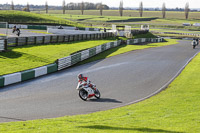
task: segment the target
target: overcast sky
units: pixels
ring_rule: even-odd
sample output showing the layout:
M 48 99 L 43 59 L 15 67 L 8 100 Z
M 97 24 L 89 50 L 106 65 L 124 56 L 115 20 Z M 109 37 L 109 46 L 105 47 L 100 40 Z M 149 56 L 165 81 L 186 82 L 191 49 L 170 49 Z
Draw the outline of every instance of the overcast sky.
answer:
M 152 8 L 158 7 L 162 7 L 163 2 L 165 2 L 167 8 L 174 8 L 178 7 L 180 8 L 184 8 L 186 3 L 189 2 L 189 7 L 192 8 L 200 8 L 200 0 L 123 0 L 124 4 L 124 7 L 138 7 L 140 2 L 142 1 L 143 3 L 144 8 L 147 7 L 154 7 Z M 21 4 L 26 5 L 27 3 L 37 5 L 44 5 L 46 1 L 48 2 L 48 5 L 62 5 L 63 0 L 17 0 L 13 0 L 14 4 Z M 96 3 L 103 2 L 101 3 L 106 4 L 111 7 L 119 7 L 120 0 L 65 0 L 66 3 L 75 2 L 83 2 L 81 1 L 87 2 L 91 2 Z M 8 3 L 10 4 L 12 0 L 0 0 L 0 4 L 4 4 Z

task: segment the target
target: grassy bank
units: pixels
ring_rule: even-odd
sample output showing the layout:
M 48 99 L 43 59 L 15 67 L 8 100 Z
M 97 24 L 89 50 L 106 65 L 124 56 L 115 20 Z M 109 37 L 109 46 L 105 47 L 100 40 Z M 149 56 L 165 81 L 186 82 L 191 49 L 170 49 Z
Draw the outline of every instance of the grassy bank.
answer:
M 185 69 L 177 79 L 165 90 L 161 92 L 161 93 L 142 102 L 124 107 L 111 110 L 94 113 L 85 115 L 69 116 L 64 117 L 60 118 L 51 119 L 37 120 L 22 122 L 16 122 L 6 123 L 0 124 L 0 130 L 2 133 L 17 132 L 73 132 L 91 132 L 122 133 L 120 132 L 127 133 L 131 132 L 138 133 L 144 132 L 165 133 L 196 133 L 200 132 L 200 110 L 199 112 L 200 104 L 200 73 L 199 69 L 200 63 L 200 53 Z
M 79 24 L 75 22 L 74 22 L 54 16 L 49 17 L 49 15 L 43 14 L 39 14 L 33 13 L 22 11 L 3 10 L 0 10 L 0 21 L 12 23 L 17 23 L 22 24 L 20 23 L 26 24 L 30 24 L 28 23 L 35 24 L 41 24 L 39 25 L 46 24 L 64 24 L 73 26 L 77 26 Z
M 42 66 L 53 63 L 59 58 L 61 58 L 70 55 L 70 54 L 80 50 L 93 47 L 99 45 L 109 42 L 114 41 L 113 39 L 109 40 L 101 40 L 87 41 L 68 43 L 57 44 L 41 45 L 30 45 L 18 47 L 10 48 L 10 51 L 6 52 L 1 52 L 0 55 L 0 64 L 1 62 L 0 69 L 0 75 L 2 75 L 16 72 L 34 68 Z

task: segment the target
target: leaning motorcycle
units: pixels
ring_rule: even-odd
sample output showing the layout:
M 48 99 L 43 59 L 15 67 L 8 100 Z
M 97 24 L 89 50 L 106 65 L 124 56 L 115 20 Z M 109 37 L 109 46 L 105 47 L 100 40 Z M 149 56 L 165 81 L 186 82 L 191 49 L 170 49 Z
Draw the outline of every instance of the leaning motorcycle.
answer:
M 89 98 L 96 97 L 98 99 L 100 99 L 100 95 L 101 96 L 99 91 L 96 87 L 96 85 L 94 85 L 94 89 L 92 89 L 89 85 L 83 84 L 78 84 L 78 85 L 76 89 L 78 90 L 79 96 L 81 99 L 85 101 Z

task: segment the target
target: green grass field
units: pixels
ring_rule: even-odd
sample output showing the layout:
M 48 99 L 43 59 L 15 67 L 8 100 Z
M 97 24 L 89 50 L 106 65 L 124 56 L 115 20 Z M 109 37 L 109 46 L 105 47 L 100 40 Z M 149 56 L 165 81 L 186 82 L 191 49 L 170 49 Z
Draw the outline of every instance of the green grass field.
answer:
M 99 11 L 97 10 L 85 10 L 83 15 L 80 14 L 80 10 L 68 10 L 67 9 L 66 14 L 62 14 L 62 12 L 58 10 L 50 10 L 48 15 L 70 20 L 79 23 L 89 26 L 94 26 L 102 28 L 102 27 L 106 27 L 111 28 L 112 23 L 113 24 L 122 25 L 129 25 L 135 27 L 140 27 L 141 24 L 149 24 L 151 29 L 152 28 L 162 28 L 179 29 L 200 30 L 200 27 L 186 26 L 182 26 L 183 23 L 189 23 L 193 24 L 196 23 L 200 23 L 200 21 L 199 12 L 190 12 L 189 15 L 189 19 L 187 20 L 185 19 L 184 12 L 180 12 L 168 11 L 166 13 L 166 17 L 164 20 L 162 17 L 162 12 L 160 11 L 144 11 L 143 16 L 144 17 L 139 17 L 139 12 L 134 10 L 124 10 L 124 16 L 122 17 L 119 16 L 119 11 L 117 10 L 104 10 L 103 16 L 100 16 Z M 45 12 L 39 12 L 42 14 Z
M 79 25 L 75 22 L 57 17 L 52 17 L 54 16 L 49 17 L 48 15 L 43 14 L 39 14 L 33 13 L 22 11 L 3 10 L 0 10 L 0 21 L 12 23 L 20 23 L 18 24 L 24 23 L 28 23 L 26 24 L 30 23 L 33 24 L 33 23 L 37 24 L 41 24 L 42 25 L 44 23 L 52 24 L 50 23 L 55 24 L 57 23 L 58 24 L 60 23 L 73 26 L 75 25 L 77 26 Z M 81 24 L 80 26 L 82 26 Z
M 77 51 L 103 44 L 109 42 L 116 40 L 114 39 L 103 40 L 87 41 L 68 43 L 57 44 L 41 45 L 30 45 L 10 48 L 10 51 L 6 52 L 1 52 L 0 55 L 0 64 L 1 62 L 0 69 L 0 75 L 2 75 L 17 72 L 34 68 L 42 66 L 53 63 L 58 59 L 69 55 Z
M 19 133 L 32 132 L 43 132 L 47 133 L 56 132 L 64 132 L 68 133 L 87 132 L 87 133 L 94 132 L 98 133 L 102 132 L 109 133 L 127 133 L 131 132 L 136 133 L 140 133 L 144 132 L 147 133 L 196 133 L 200 132 L 200 110 L 199 112 L 200 104 L 200 73 L 199 69 L 200 63 L 200 53 L 185 69 L 176 80 L 171 83 L 167 89 L 156 95 L 144 101 L 131 105 L 115 109 L 93 113 L 85 115 L 67 116 L 59 118 L 39 120 L 35 120 L 22 122 L 16 122 L 4 123 L 0 124 L 0 131 L 3 133 L 10 133 L 15 132 Z
M 185 19 L 184 12 L 168 11 L 166 11 L 166 18 L 169 19 Z M 144 11 L 143 13 L 143 17 L 155 17 L 162 18 L 162 11 Z M 124 10 L 123 12 L 123 16 L 128 17 L 140 17 L 139 15 L 139 11 L 133 10 Z M 119 10 L 103 10 L 103 17 L 106 16 L 119 16 Z M 100 16 L 100 14 L 99 10 L 84 10 L 84 15 L 89 15 Z M 200 12 L 190 12 L 189 15 L 189 19 L 198 19 L 200 18 L 199 13 Z M 66 10 L 66 14 L 77 15 L 82 16 L 80 10 Z M 49 10 L 49 14 L 62 14 L 62 10 Z M 43 14 L 46 12 L 44 11 L 39 11 L 41 12 L 36 11 L 32 11 L 34 12 Z

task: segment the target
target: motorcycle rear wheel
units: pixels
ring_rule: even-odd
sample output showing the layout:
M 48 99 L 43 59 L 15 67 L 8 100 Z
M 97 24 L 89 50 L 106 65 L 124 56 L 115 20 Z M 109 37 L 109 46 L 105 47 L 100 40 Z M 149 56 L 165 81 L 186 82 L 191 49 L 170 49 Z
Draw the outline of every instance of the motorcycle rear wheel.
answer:
M 98 99 L 100 99 L 101 95 L 98 89 L 96 89 L 94 93 L 95 93 L 95 97 Z
M 79 91 L 79 96 L 82 100 L 86 101 L 88 97 L 88 95 L 87 91 L 86 91 L 82 89 Z

